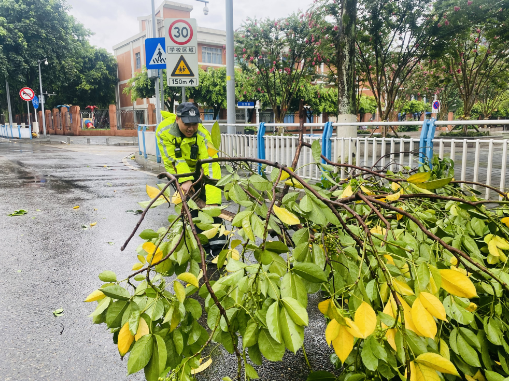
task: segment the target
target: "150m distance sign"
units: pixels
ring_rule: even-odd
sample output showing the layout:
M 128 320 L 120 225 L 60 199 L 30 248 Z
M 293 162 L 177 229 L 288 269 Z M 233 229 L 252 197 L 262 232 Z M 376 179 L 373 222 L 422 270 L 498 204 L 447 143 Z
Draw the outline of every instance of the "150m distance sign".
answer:
M 187 87 L 192 86 L 194 87 L 199 85 L 198 68 L 197 35 L 197 27 L 195 19 L 165 19 L 166 64 L 168 86 L 175 87 Z

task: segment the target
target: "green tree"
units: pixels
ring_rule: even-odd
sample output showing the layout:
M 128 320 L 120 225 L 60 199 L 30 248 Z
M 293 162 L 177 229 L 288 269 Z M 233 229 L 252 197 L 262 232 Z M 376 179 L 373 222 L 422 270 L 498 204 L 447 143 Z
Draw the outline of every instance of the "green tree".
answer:
M 302 22 L 295 13 L 288 17 L 276 20 L 267 19 L 263 20 L 251 19 L 246 20 L 236 33 L 236 54 L 239 65 L 245 73 L 254 73 L 256 82 L 255 88 L 266 97 L 266 101 L 274 111 L 276 123 L 282 122 L 302 81 L 310 81 L 315 75 L 315 67 L 317 63 L 314 56 L 315 50 L 312 40 L 310 29 L 306 23 Z
M 14 95 L 16 90 L 24 86 L 30 86 L 35 90 L 39 88 L 38 61 L 47 57 L 49 65 L 42 68 L 43 72 L 43 89 L 59 94 L 59 99 L 47 97 L 47 106 L 51 107 L 56 103 L 76 103 L 83 105 L 88 102 L 104 105 L 114 99 L 113 77 L 116 77 L 116 67 L 112 57 L 105 51 L 91 47 L 86 40 L 91 34 L 68 13 L 69 7 L 64 0 L 0 0 L 0 79 L 9 81 L 11 89 L 11 98 L 14 112 L 24 112 L 26 105 Z M 5 85 L 0 87 L 0 109 L 6 109 Z

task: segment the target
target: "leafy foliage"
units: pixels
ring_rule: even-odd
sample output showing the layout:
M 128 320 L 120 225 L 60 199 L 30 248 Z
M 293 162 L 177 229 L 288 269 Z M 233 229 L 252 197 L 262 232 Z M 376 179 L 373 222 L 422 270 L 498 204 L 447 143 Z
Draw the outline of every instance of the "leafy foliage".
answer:
M 480 200 L 477 191 L 454 179 L 454 162 L 435 158 L 417 171 L 406 168 L 397 173 L 371 170 L 346 164 L 321 163 L 321 145 L 316 141 L 311 145 L 302 142 L 299 148 L 311 148 L 314 164 L 333 186 L 327 189 L 306 182 L 290 168 L 263 160 L 247 158 L 229 158 L 205 159 L 203 163 L 218 161 L 236 163 L 237 170 L 225 163 L 229 173 L 216 184 L 223 188 L 226 201 L 240 211 L 227 223 L 215 224 L 212 217 L 225 215 L 220 207 L 201 207 L 191 199 L 185 201 L 175 177 L 166 173 L 169 183 L 146 189 L 151 200 L 146 210 L 158 203 L 176 202 L 167 227 L 140 232 L 144 242 L 135 251 L 138 269 L 121 281 L 110 270 L 99 275 L 104 284 L 85 299 L 98 304 L 91 316 L 96 324 L 107 323 L 122 356 L 129 352 L 128 373 L 144 370 L 148 381 L 166 374 L 172 380 L 190 380 L 201 368 L 200 361 L 208 344 L 213 340 L 238 357 L 238 378 L 257 379 L 257 371 L 247 360 L 261 366 L 263 357 L 269 361 L 281 361 L 287 349 L 296 354 L 303 346 L 306 327 L 311 324 L 308 314 L 308 295 L 320 291 L 323 298 L 318 307 L 326 322 L 325 340 L 334 350 L 333 361 L 339 370 L 334 374 L 323 372 L 311 372 L 309 379 L 369 379 L 452 380 L 457 376 L 476 379 L 501 380 L 508 376 L 507 354 L 509 272 L 506 265 L 509 248 L 509 211 L 505 206 L 508 195 L 501 193 L 504 202 Z M 203 245 L 214 236 L 224 237 L 229 243 L 217 258 L 217 281 L 210 280 Z M 263 164 L 262 176 L 251 170 L 249 162 Z M 174 183 L 179 197 L 172 197 L 166 187 Z M 278 188 L 280 181 L 289 181 L 294 185 Z M 347 178 L 340 179 L 338 169 L 347 171 Z M 198 210 L 198 217 L 192 219 L 190 210 Z M 196 299 L 203 299 L 204 310 Z

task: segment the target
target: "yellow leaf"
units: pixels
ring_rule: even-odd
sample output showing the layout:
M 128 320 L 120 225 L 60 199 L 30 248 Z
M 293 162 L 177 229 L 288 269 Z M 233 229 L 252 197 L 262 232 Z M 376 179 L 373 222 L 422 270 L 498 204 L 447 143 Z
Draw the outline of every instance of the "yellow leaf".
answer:
M 391 194 L 386 196 L 386 200 L 389 201 L 395 201 L 399 199 L 401 194 L 400 192 L 396 192 L 398 193 Z
M 217 234 L 219 229 L 218 227 L 214 227 L 214 228 L 204 231 L 200 234 L 202 234 L 210 240 L 211 239 Z
M 118 335 L 117 344 L 119 352 L 122 357 L 127 353 L 131 346 L 131 345 L 134 341 L 134 336 L 130 333 L 129 328 L 129 322 L 126 322 L 122 328 L 121 329 Z
M 153 251 L 148 254 L 147 257 L 147 262 L 151 264 L 157 263 L 163 259 L 163 253 L 161 249 L 159 248 L 157 248 L 157 250 L 154 256 L 153 255 Z M 154 247 L 155 249 L 155 244 Z M 152 257 L 153 256 L 153 260 Z
M 414 380 L 419 381 L 440 381 L 440 377 L 438 375 L 435 370 L 425 365 L 418 363 L 414 364 L 416 379 Z
M 198 280 L 192 273 L 186 272 L 177 276 L 177 278 L 194 286 L 197 288 L 199 288 L 199 284 Z
M 151 242 L 146 242 L 142 245 L 142 249 L 146 252 L 149 253 L 153 253 L 155 251 L 156 245 Z
M 139 261 L 143 264 L 147 263 L 146 262 L 145 257 L 139 254 L 138 253 L 137 257 Z
M 419 334 L 426 337 L 430 337 L 432 340 L 436 335 L 437 331 L 437 327 L 432 315 L 425 309 L 419 298 L 414 301 L 411 311 L 413 322 L 418 331 Z
M 281 176 L 280 181 L 283 181 L 289 178 L 290 176 L 287 172 L 283 171 L 282 172 Z M 293 172 L 293 168 L 291 167 L 289 167 L 287 168 Z
M 389 296 L 390 290 L 386 282 L 383 282 L 380 287 L 380 294 L 381 298 L 384 303 L 388 301 L 387 300 Z
M 493 241 L 495 241 L 496 245 L 499 249 L 505 250 L 509 250 L 509 242 L 501 237 L 497 236 L 494 236 L 492 240 Z
M 173 283 L 173 286 L 176 296 L 180 303 L 184 303 L 186 295 L 184 286 L 179 282 L 176 279 Z
M 451 265 L 456 266 L 458 263 L 458 259 L 455 257 L 451 257 L 450 260 Z
M 508 228 L 509 226 L 509 217 L 505 217 L 501 219 L 502 224 L 503 222 Z
M 327 315 L 327 312 L 329 308 L 330 302 L 331 304 L 331 299 L 327 299 L 323 301 L 318 303 L 318 308 L 322 314 Z
M 295 225 L 300 224 L 300 221 L 298 217 L 284 208 L 274 205 L 274 211 L 277 217 L 284 223 L 288 225 Z
M 397 298 L 400 302 L 403 308 L 404 312 L 405 328 L 409 329 L 418 334 L 419 332 L 415 325 L 413 321 L 411 307 L 407 304 L 405 300 L 400 297 Z M 392 295 L 391 296 L 391 303 L 393 306 L 394 311 L 396 311 L 397 305 Z
M 300 182 L 295 179 L 290 179 L 285 181 L 285 185 L 290 186 L 292 186 L 299 189 L 304 189 L 304 187 Z
M 91 228 L 92 227 L 96 225 L 98 223 L 96 222 L 92 222 L 94 223 L 90 223 Z
M 73 209 L 78 209 L 81 207 L 77 206 L 74 206 Z
M 220 228 L 219 233 L 219 237 L 223 236 L 225 234 L 226 230 L 225 226 L 223 225 L 221 225 Z
M 362 333 L 357 325 L 350 319 L 349 318 L 345 318 L 345 321 L 348 326 L 346 328 L 347 331 L 354 337 L 360 338 L 364 338 Z
M 491 254 L 493 256 L 498 257 L 499 255 L 499 253 L 497 245 L 495 240 L 493 239 L 491 240 L 490 240 L 488 244 L 489 254 Z
M 456 267 L 454 266 L 450 266 L 450 269 L 454 271 L 456 271 L 464 275 L 468 276 L 470 274 L 463 268 Z
M 482 373 L 481 373 L 479 369 L 476 374 L 473 377 L 474 380 L 481 381 L 486 381 L 486 379 Z
M 146 186 L 146 192 L 150 199 L 154 199 L 160 192 L 161 191 L 157 188 L 147 185 Z M 158 198 L 162 198 L 162 194 L 161 196 Z
M 402 281 L 395 279 L 394 278 L 393 283 L 394 287 L 396 291 L 400 294 L 405 296 L 414 295 L 414 291 L 411 289 L 409 285 Z
M 338 334 L 339 336 L 341 326 L 337 321 L 333 319 L 329 323 L 326 328 L 325 332 L 325 336 L 327 344 L 330 346 L 332 341 L 337 338 Z
M 132 270 L 135 271 L 141 269 L 143 267 L 143 263 L 137 263 L 132 266 Z
M 450 360 L 450 353 L 449 348 L 446 342 L 446 341 L 441 338 L 440 341 L 440 346 L 439 351 L 440 349 L 440 355 L 448 360 Z
M 409 263 L 403 263 L 405 264 L 401 267 L 401 271 L 404 277 L 410 279 L 411 277 L 410 270 L 408 264 Z
M 437 318 L 442 320 L 447 321 L 445 309 L 443 305 L 439 299 L 433 295 L 429 293 L 425 292 L 421 292 L 419 295 L 419 299 L 426 310 L 433 316 Z
M 363 334 L 362 338 L 366 338 L 373 333 L 376 327 L 376 314 L 372 307 L 367 303 L 363 301 L 359 307 L 356 311 L 354 320 L 359 330 Z
M 333 347 L 336 354 L 340 360 L 344 363 L 353 349 L 354 337 L 350 334 L 345 326 L 340 325 L 339 332 L 337 336 L 332 342 Z
M 173 203 L 176 205 L 177 205 L 183 202 L 182 201 L 180 194 L 176 191 L 173 195 L 171 201 Z
M 367 195 L 374 195 L 374 192 L 373 192 L 367 188 L 361 185 L 360 187 L 362 191 L 363 192 Z
M 394 350 L 395 351 L 397 351 L 397 347 L 395 341 L 396 333 L 396 329 L 389 329 L 388 331 L 387 329 L 386 335 L 385 335 L 389 344 Z
M 209 360 L 208 360 L 200 365 L 198 368 L 194 369 L 191 370 L 191 374 L 193 374 L 193 375 L 201 372 L 208 368 L 212 363 L 212 359 L 210 357 Z
M 389 254 L 385 254 L 384 257 L 386 258 L 388 263 L 392 265 L 396 266 L 392 256 Z
M 87 302 L 91 302 L 100 300 L 106 297 L 106 296 L 103 292 L 99 290 L 95 290 L 89 295 L 87 297 L 84 301 Z
M 384 313 L 392 317 L 393 319 L 395 316 L 395 305 L 393 309 L 392 302 L 392 300 L 390 300 L 385 306 L 383 312 Z M 382 328 L 384 329 L 388 327 L 382 321 Z
M 386 233 L 386 229 L 381 227 L 382 226 L 376 226 L 370 230 L 371 233 L 376 234 L 385 235 Z
M 477 297 L 477 295 L 475 287 L 471 280 L 466 276 L 456 271 L 444 269 L 445 270 L 439 270 L 442 278 L 442 288 L 451 294 L 456 296 L 468 298 L 472 298 Z
M 142 336 L 149 334 L 149 328 L 144 318 L 140 318 L 137 331 L 135 336 L 134 337 L 137 342 Z
M 232 259 L 236 260 L 240 260 L 240 253 L 235 249 L 231 249 L 228 254 Z
M 477 305 L 475 303 L 471 302 L 467 308 L 468 311 L 473 312 L 477 309 Z
M 432 294 L 437 295 L 439 290 L 439 289 L 436 284 L 433 278 L 434 277 L 430 277 L 430 281 L 428 286 L 427 288 Z
M 396 191 L 402 187 L 397 183 L 393 182 L 391 184 L 391 189 L 394 191 Z
M 353 195 L 353 191 L 351 185 L 348 185 L 343 191 L 340 197 L 341 198 L 345 198 L 349 197 Z
M 412 176 L 408 177 L 407 182 L 415 184 L 422 183 L 426 181 L 428 181 L 431 176 L 431 173 L 429 172 L 420 172 L 422 173 L 418 173 L 411 175 Z
M 213 145 L 211 142 L 208 142 L 207 145 L 207 150 L 209 157 L 214 157 L 218 152 L 218 151 Z
M 427 352 L 429 353 L 424 353 L 418 356 L 414 361 L 418 363 L 426 366 L 442 373 L 450 374 L 460 376 L 454 364 L 447 359 L 438 354 Z
M 493 237 L 493 234 L 489 234 L 484 237 L 484 241 L 487 245 L 489 242 L 490 241 L 491 241 Z

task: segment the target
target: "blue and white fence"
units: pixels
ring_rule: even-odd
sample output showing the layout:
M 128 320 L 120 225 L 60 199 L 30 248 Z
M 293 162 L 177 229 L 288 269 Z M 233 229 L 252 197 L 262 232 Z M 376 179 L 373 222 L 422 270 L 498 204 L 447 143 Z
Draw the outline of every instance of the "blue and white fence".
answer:
M 19 139 L 32 139 L 32 128 L 30 125 L 24 128 L 20 125 L 14 125 L 16 124 L 8 125 L 9 124 L 1 125 L 0 123 L 0 137 L 6 138 Z
M 438 121 L 430 119 L 423 122 L 415 121 L 409 122 L 335 123 L 306 123 L 305 126 L 317 133 L 305 135 L 304 140 L 311 144 L 315 140 L 319 140 L 322 146 L 322 154 L 329 159 L 341 163 L 349 163 L 364 167 L 386 168 L 395 172 L 403 166 L 414 167 L 423 163 L 425 157 L 429 159 L 435 154 L 441 158 L 449 157 L 455 161 L 455 178 L 465 181 L 481 182 L 499 188 L 502 192 L 506 190 L 508 140 L 492 137 L 485 139 L 444 139 L 435 137 L 436 126 L 473 124 L 478 125 L 509 125 L 509 120 L 465 121 Z M 299 123 L 260 123 L 257 135 L 237 134 L 221 134 L 221 155 L 236 157 L 253 157 L 265 159 L 289 166 L 292 162 L 294 153 L 298 142 L 298 135 L 265 135 L 266 127 L 298 127 Z M 403 125 L 415 125 L 422 126 L 420 138 L 339 137 L 344 126 L 400 126 Z M 296 172 L 303 178 L 319 181 L 323 176 L 314 163 L 311 150 L 305 149 L 301 153 Z M 146 131 L 148 126 L 140 125 L 138 129 L 139 139 L 139 155 L 154 155 L 160 163 L 160 156 L 155 139 L 155 132 Z M 246 124 L 234 124 L 235 127 L 254 126 Z M 339 173 L 342 177 L 347 175 L 344 169 Z M 490 190 L 486 189 L 485 197 L 490 197 Z M 204 124 L 209 130 L 212 125 Z M 270 172 L 272 168 L 267 168 L 265 172 Z

